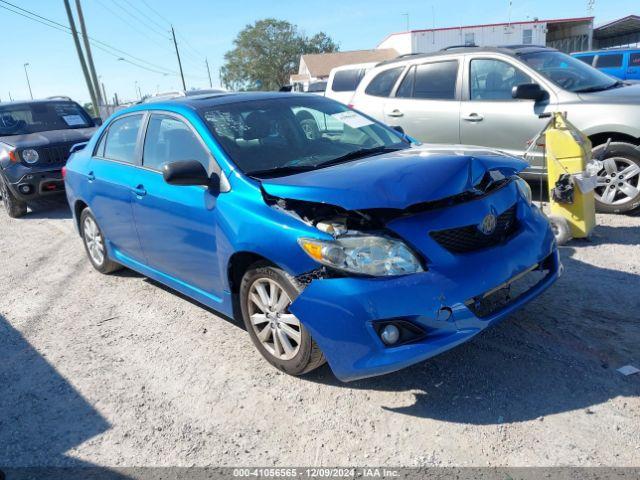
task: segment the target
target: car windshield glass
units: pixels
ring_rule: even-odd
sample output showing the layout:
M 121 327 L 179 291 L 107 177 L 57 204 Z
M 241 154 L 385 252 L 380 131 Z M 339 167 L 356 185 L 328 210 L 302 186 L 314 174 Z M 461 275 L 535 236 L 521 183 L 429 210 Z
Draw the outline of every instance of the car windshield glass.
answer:
M 577 59 L 563 53 L 555 51 L 540 51 L 520 55 L 521 59 L 536 71 L 562 88 L 574 92 L 584 92 L 605 90 L 619 85 L 618 81 Z
M 79 105 L 71 102 L 35 102 L 23 104 L 0 105 L 0 136 L 20 135 L 53 130 L 60 130 L 91 127 L 93 123 L 91 119 Z
M 211 131 L 222 147 L 241 170 L 250 175 L 261 177 L 286 175 L 302 171 L 354 160 L 411 146 L 399 134 L 337 102 L 321 97 L 296 96 L 271 99 L 228 103 L 202 109 L 200 113 L 206 121 Z

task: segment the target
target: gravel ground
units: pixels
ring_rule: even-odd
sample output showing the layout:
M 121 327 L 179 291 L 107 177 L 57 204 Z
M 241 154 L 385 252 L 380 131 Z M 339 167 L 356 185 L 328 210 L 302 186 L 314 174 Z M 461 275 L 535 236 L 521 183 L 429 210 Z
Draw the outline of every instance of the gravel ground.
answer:
M 211 465 L 216 466 L 259 465 L 553 466 L 572 465 L 640 466 L 640 374 L 625 377 L 615 370 L 628 363 L 640 367 L 640 217 L 602 215 L 592 241 L 575 241 L 561 250 L 566 272 L 553 289 L 506 321 L 464 345 L 431 360 L 390 375 L 343 385 L 326 366 L 303 378 L 291 378 L 273 369 L 260 357 L 241 326 L 129 270 L 105 277 L 91 269 L 64 203 L 52 202 L 17 221 L 0 212 L 0 466 L 102 465 L 109 466 Z

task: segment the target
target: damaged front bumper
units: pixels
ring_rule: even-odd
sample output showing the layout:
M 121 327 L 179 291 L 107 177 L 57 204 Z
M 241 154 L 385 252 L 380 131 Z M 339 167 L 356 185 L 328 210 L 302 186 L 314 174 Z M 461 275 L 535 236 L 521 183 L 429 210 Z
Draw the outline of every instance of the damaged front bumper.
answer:
M 505 244 L 461 256 L 465 268 L 438 268 L 434 266 L 426 272 L 400 277 L 313 279 L 289 309 L 301 320 L 323 352 L 335 375 L 344 382 L 392 372 L 427 359 L 465 342 L 486 328 L 504 318 L 538 296 L 554 283 L 560 273 L 561 265 L 553 237 L 547 223 L 539 212 L 531 210 L 531 216 L 526 225 Z M 387 346 L 380 340 L 378 322 L 407 322 L 424 332 L 413 341 L 397 346 Z

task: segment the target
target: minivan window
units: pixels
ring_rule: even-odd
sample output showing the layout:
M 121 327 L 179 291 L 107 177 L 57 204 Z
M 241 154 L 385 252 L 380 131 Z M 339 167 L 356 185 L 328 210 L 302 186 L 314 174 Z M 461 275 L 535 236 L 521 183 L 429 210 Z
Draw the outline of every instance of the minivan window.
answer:
M 630 55 L 629 66 L 632 67 L 640 66 L 640 53 L 631 53 Z
M 158 114 L 153 114 L 149 120 L 143 150 L 143 166 L 160 171 L 165 164 L 177 161 L 194 160 L 199 161 L 208 171 L 210 157 L 190 127 L 180 120 L 171 116 Z
M 445 61 L 419 65 L 412 68 L 403 80 L 396 94 L 397 97 L 439 100 L 451 100 L 455 99 L 455 95 L 458 71 L 458 61 Z
M 380 72 L 370 83 L 365 90 L 366 94 L 374 96 L 385 97 L 389 96 L 397 80 L 405 67 L 396 67 Z
M 512 100 L 512 91 L 513 87 L 522 84 L 532 83 L 532 79 L 514 66 L 504 61 L 492 59 L 473 59 L 471 62 L 470 73 L 470 100 Z
M 103 156 L 109 159 L 132 164 L 136 163 L 135 155 L 138 136 L 143 116 L 141 113 L 136 115 L 130 115 L 114 120 L 109 127 L 106 136 Z
M 614 68 L 621 67 L 623 62 L 623 54 L 611 54 L 603 55 L 601 54 L 597 57 L 595 67 L 598 68 Z
M 595 57 L 595 55 L 586 55 L 582 56 L 577 56 L 576 58 L 585 63 L 588 65 L 592 65 Z
M 334 76 L 332 85 L 331 87 L 332 91 L 336 92 L 355 91 L 365 73 L 365 69 L 352 69 L 350 70 L 344 70 L 336 72 Z

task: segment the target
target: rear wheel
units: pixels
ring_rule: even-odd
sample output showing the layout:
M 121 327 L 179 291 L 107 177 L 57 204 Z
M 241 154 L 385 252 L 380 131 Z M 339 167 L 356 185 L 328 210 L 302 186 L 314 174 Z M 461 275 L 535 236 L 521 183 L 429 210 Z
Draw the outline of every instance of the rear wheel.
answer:
M 634 145 L 622 142 L 611 142 L 603 160 L 603 168 L 598 174 L 597 185 L 594 192 L 597 211 L 605 213 L 625 213 L 633 211 L 640 206 L 640 150 Z M 599 145 L 593 149 L 593 158 L 598 158 L 607 145 Z
M 27 212 L 27 204 L 15 197 L 9 189 L 5 182 L 4 178 L 0 174 L 0 196 L 5 209 L 8 215 L 12 218 L 18 218 L 24 216 Z
M 280 269 L 263 264 L 252 267 L 243 277 L 240 289 L 241 306 L 244 323 L 254 344 L 266 360 L 280 370 L 291 375 L 301 375 L 321 366 L 325 361 L 324 356 L 304 326 L 288 309 L 301 290 L 295 280 Z
M 105 243 L 105 240 L 101 230 L 98 225 L 96 220 L 89 208 L 85 208 L 81 213 L 80 222 L 80 226 L 83 242 L 90 261 L 95 269 L 104 274 L 107 274 L 122 268 L 122 266 L 114 262 L 109 258 Z

